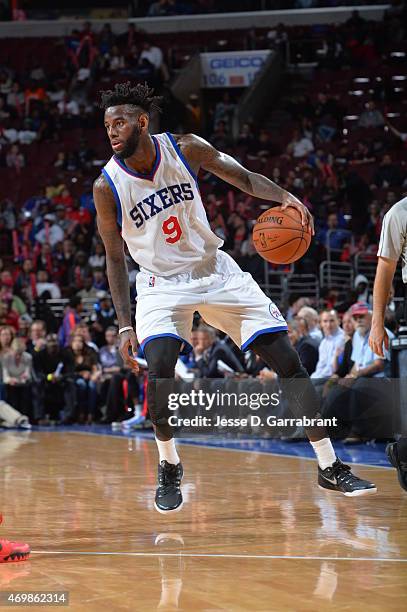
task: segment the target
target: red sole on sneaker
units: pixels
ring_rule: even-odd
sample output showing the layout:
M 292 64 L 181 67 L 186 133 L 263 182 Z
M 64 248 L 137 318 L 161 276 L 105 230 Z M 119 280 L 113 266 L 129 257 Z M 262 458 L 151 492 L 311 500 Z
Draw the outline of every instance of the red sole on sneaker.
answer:
M 8 563 L 19 562 L 27 560 L 29 556 L 31 551 L 27 551 L 29 552 L 15 552 L 5 557 L 0 557 L 0 563 Z

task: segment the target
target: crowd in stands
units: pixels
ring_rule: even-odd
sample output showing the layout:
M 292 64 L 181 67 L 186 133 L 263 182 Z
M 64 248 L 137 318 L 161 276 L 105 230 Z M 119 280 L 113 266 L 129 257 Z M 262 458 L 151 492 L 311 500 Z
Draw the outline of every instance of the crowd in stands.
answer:
M 328 30 L 320 39 L 323 46 L 311 81 L 294 90 L 289 76 L 273 111 L 283 118 L 279 129 L 273 128 L 273 114 L 260 125 L 247 122 L 233 132 L 237 93 L 221 91 L 210 105 L 196 92 L 185 106 L 174 100 L 167 85 L 171 72 L 170 55 L 132 25 L 121 37 L 114 36 L 108 23 L 96 34 L 89 22 L 55 47 L 57 63 L 33 60 L 17 65 L 11 60 L 0 67 L 0 238 L 0 350 L 3 373 L 2 396 L 33 421 L 121 421 L 144 403 L 144 380 L 125 371 L 117 350 L 117 327 L 106 279 L 104 249 L 95 227 L 92 181 L 110 154 L 100 123 L 101 115 L 96 108 L 96 90 L 119 80 L 145 80 L 164 94 L 164 111 L 159 129 L 195 131 L 205 134 L 214 145 L 236 157 L 252 170 L 261 172 L 301 198 L 312 211 L 316 220 L 316 237 L 308 254 L 298 263 L 298 271 L 315 272 L 330 250 L 331 258 L 350 263 L 358 253 L 370 253 L 374 259 L 384 213 L 406 192 L 405 167 L 405 133 L 400 92 L 404 87 L 400 65 L 389 50 L 405 42 L 405 25 L 397 15 L 389 15 L 383 23 L 368 23 L 355 13 L 347 25 Z M 292 296 L 287 314 L 291 337 L 313 378 L 326 379 L 320 390 L 329 411 L 335 411 L 343 379 L 359 377 L 353 374 L 370 367 L 367 376 L 383 374 L 384 363 L 371 356 L 371 362 L 358 361 L 358 347 L 349 344 L 350 338 L 364 337 L 353 304 L 363 302 L 370 309 L 371 293 L 367 278 L 356 279 L 355 286 L 322 295 L 321 303 L 302 303 L 304 310 L 297 312 L 298 296 Z M 211 174 L 201 175 L 201 185 L 212 229 L 225 240 L 225 249 L 260 282 L 264 283 L 264 262 L 255 251 L 251 235 L 253 220 L 264 203 L 231 189 Z M 235 371 L 266 379 L 274 376 L 253 357 L 242 356 L 207 328 L 194 333 L 194 351 L 186 365 L 199 376 L 220 376 L 219 359 Z M 247 32 L 248 48 L 278 47 L 285 41 L 295 39 L 296 33 L 281 25 L 272 32 Z M 57 316 L 48 299 L 68 299 L 62 318 Z M 360 95 L 353 93 L 363 87 L 359 75 L 365 75 L 370 87 Z M 395 331 L 394 303 L 390 303 L 389 329 Z M 131 286 L 138 268 L 128 256 Z M 318 351 L 322 351 L 326 368 L 322 370 Z M 370 436 L 376 432 L 350 432 Z
M 141 369 L 138 375 L 125 368 L 118 349 L 118 331 L 116 317 L 109 298 L 101 296 L 94 313 L 83 317 L 81 299 L 75 295 L 70 300 L 57 333 L 51 332 L 44 320 L 32 320 L 25 312 L 13 322 L 0 321 L 0 366 L 1 370 L 0 397 L 36 424 L 121 423 L 124 429 L 130 421 L 144 426 L 148 423 L 145 397 L 146 373 L 143 355 L 139 353 Z M 322 414 L 328 418 L 336 417 L 339 425 L 332 430 L 332 436 L 352 442 L 383 438 L 389 430 L 389 388 L 386 384 L 390 375 L 390 359 L 388 351 L 383 359 L 374 354 L 367 345 L 372 315 L 370 302 L 356 301 L 341 318 L 334 309 L 323 309 L 319 314 L 306 298 L 300 298 L 292 304 L 287 314 L 289 337 L 322 400 Z M 185 381 L 185 373 L 193 378 L 218 379 L 232 377 L 236 380 L 256 381 L 259 389 L 271 383 L 278 384 L 278 376 L 250 350 L 243 353 L 225 336 L 206 324 L 197 315 L 191 337 L 192 351 L 179 358 L 181 369 L 176 368 L 176 377 Z M 395 304 L 390 299 L 386 316 L 386 327 L 390 340 L 396 331 Z M 363 296 L 366 283 L 362 280 L 356 292 Z M 23 304 L 17 296 L 13 296 L 17 306 Z

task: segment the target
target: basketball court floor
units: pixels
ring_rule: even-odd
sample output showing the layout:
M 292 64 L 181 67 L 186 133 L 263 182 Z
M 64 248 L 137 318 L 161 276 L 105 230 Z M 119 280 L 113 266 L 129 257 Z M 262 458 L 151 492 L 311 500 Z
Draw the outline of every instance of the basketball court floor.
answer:
M 157 457 L 155 443 L 147 436 L 108 435 L 70 430 L 0 433 L 0 499 L 5 521 L 1 529 L 2 536 L 30 541 L 33 552 L 28 562 L 0 565 L 0 591 L 69 592 L 69 610 L 157 610 L 214 611 L 277 611 L 354 610 L 360 607 L 374 611 L 405 610 L 407 591 L 407 495 L 399 488 L 395 471 L 387 467 L 383 449 L 340 451 L 342 459 L 374 464 L 357 466 L 357 474 L 377 482 L 379 494 L 354 499 L 323 492 L 316 485 L 316 462 L 305 456 L 306 444 L 256 443 L 235 443 L 236 449 L 183 444 L 181 450 L 185 473 L 183 488 L 185 504 L 181 512 L 165 517 L 153 510 Z

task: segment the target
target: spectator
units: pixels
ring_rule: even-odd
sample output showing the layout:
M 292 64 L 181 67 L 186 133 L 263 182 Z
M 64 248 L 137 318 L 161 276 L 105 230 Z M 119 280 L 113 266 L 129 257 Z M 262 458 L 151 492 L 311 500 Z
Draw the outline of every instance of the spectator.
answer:
M 58 333 L 58 338 L 61 346 L 68 346 L 70 339 L 71 333 L 77 324 L 81 319 L 81 314 L 83 307 L 81 299 L 77 296 L 73 296 L 69 301 L 69 305 L 66 310 L 63 319 L 63 321 Z
M 345 334 L 345 335 L 343 348 L 339 347 L 336 352 L 334 365 L 335 373 L 340 379 L 346 376 L 353 366 L 353 362 L 351 358 L 353 346 L 352 341 L 355 330 L 355 321 L 350 310 L 344 313 L 342 320 L 342 328 Z
M 347 437 L 346 442 L 359 442 L 364 439 L 381 438 L 386 437 L 386 432 L 391 430 L 391 417 L 388 413 L 388 396 L 389 390 L 385 384 L 376 385 L 372 379 L 384 377 L 385 364 L 386 360 L 373 353 L 368 344 L 372 315 L 369 304 L 364 302 L 357 302 L 352 307 L 350 311 L 355 322 L 355 331 L 352 341 L 352 351 L 351 358 L 353 365 L 348 374 L 338 381 L 338 385 L 328 393 L 323 409 L 323 415 L 327 418 L 337 417 L 339 423 L 336 433 L 336 437 Z M 385 329 L 390 339 L 395 336 L 387 329 Z
M 106 404 L 106 414 L 103 420 L 108 423 L 115 421 L 120 421 L 130 416 L 126 412 L 125 407 L 132 409 L 138 405 L 139 397 L 139 386 L 137 378 L 132 372 L 123 368 L 123 363 L 118 350 L 118 338 L 117 327 L 111 326 L 105 330 L 105 340 L 106 344 L 100 349 L 99 357 L 102 368 L 102 386 L 101 390 L 102 402 Z
M 32 355 L 42 350 L 45 346 L 46 331 L 46 326 L 44 320 L 35 320 L 31 323 L 29 336 L 29 340 L 27 344 L 27 351 Z
M 317 232 L 316 239 L 319 242 L 326 248 L 338 252 L 331 254 L 339 258 L 344 242 L 349 239 L 349 232 L 340 228 L 338 215 L 335 211 L 328 215 L 326 227 Z
M 354 281 L 355 297 L 357 302 L 370 302 L 371 296 L 369 290 L 369 282 L 367 277 L 362 274 L 358 274 Z
M 55 247 L 58 242 L 62 242 L 64 238 L 64 233 L 60 226 L 55 222 L 56 218 L 54 214 L 47 214 L 44 218 L 45 223 L 43 228 L 36 233 L 35 238 L 40 244 L 48 243 L 51 247 Z
M 194 94 L 190 94 L 188 103 L 186 105 L 186 130 L 195 133 L 199 133 L 201 129 L 202 113 L 202 109 L 200 104 L 198 95 Z
M 95 306 L 95 312 L 91 315 L 92 329 L 95 342 L 98 347 L 102 346 L 105 339 L 105 334 L 107 329 L 113 326 L 117 323 L 115 311 L 112 305 L 111 297 L 105 292 L 98 292 L 99 301 Z
M 107 280 L 103 269 L 99 267 L 95 267 L 92 271 L 93 283 L 93 287 L 99 291 L 106 291 L 107 289 Z
M 35 274 L 33 270 L 33 264 L 31 259 L 25 259 L 20 270 L 15 278 L 14 289 L 16 293 L 22 300 L 26 302 L 31 303 L 36 295 L 36 279 Z
M 111 72 L 116 72 L 125 68 L 125 61 L 124 57 L 120 52 L 119 48 L 115 45 L 111 48 L 111 52 L 106 56 L 106 69 Z
M 235 356 L 230 348 L 223 342 L 217 339 L 215 329 L 209 326 L 203 325 L 198 328 L 197 341 L 194 351 L 196 366 L 199 378 L 224 378 L 224 373 L 219 368 L 219 361 L 223 362 L 235 372 L 243 372 L 243 368 L 241 364 Z
M 32 320 L 30 316 L 31 315 L 26 314 L 21 316 L 20 315 L 18 322 L 18 328 L 16 337 L 17 337 L 23 340 L 26 346 L 29 336 L 30 327 Z
M 55 207 L 56 217 L 55 223 L 60 227 L 64 234 L 64 237 L 69 236 L 72 232 L 75 226 L 75 222 L 72 221 L 66 218 L 66 207 L 62 204 L 60 204 Z
M 13 340 L 15 336 L 15 331 L 13 327 L 6 325 L 2 325 L 0 328 L 0 374 L 1 372 L 1 362 L 3 358 L 7 353 L 11 351 L 11 345 Z
M 219 122 L 223 122 L 224 128 L 226 132 L 230 133 L 232 129 L 233 125 L 233 121 L 236 105 L 231 101 L 229 92 L 226 91 L 223 95 L 221 101 L 217 102 L 214 113 L 213 122 L 215 132 Z
M 317 387 L 322 386 L 332 375 L 334 371 L 334 360 L 337 349 L 343 347 L 345 340 L 345 335 L 339 324 L 338 316 L 336 310 L 323 310 L 320 317 L 320 322 L 324 337 L 319 346 L 319 351 L 318 362 L 315 370 L 311 376 L 314 380 Z
M 24 156 L 21 152 L 17 144 L 13 144 L 10 149 L 6 156 L 6 163 L 7 167 L 13 169 L 18 173 L 20 173 L 22 169 L 25 165 L 25 160 Z
M 93 340 L 88 323 L 83 320 L 77 324 L 74 329 L 72 333 L 74 333 L 82 336 L 86 345 L 89 349 L 93 350 L 96 356 L 99 354 L 99 348 Z
M 61 411 L 65 410 L 68 414 L 72 414 L 74 410 L 74 396 L 73 379 L 64 376 L 65 360 L 64 350 L 58 345 L 58 339 L 56 334 L 48 334 L 45 338 L 45 345 L 41 350 L 37 350 L 33 355 L 33 364 L 36 377 L 36 391 L 38 395 L 38 404 L 36 418 L 41 420 L 43 424 L 48 424 L 49 420 L 54 421 L 59 421 Z
M 93 286 L 93 276 L 86 276 L 83 281 L 83 289 L 77 292 L 77 296 L 83 300 L 87 299 L 91 299 L 97 302 L 97 296 L 99 291 Z
M 7 271 L 2 271 L 0 278 L 0 300 L 7 304 L 9 309 L 15 312 L 20 316 L 27 312 L 27 307 L 19 296 L 13 293 L 13 287 L 14 283 L 11 274 Z
M 99 35 L 99 53 L 103 56 L 108 55 L 114 48 L 114 41 L 115 37 L 112 30 L 110 23 L 105 23 Z
M 77 251 L 75 258 L 75 264 L 69 269 L 68 273 L 69 283 L 79 289 L 83 288 L 84 279 L 88 276 L 90 276 L 90 268 L 89 268 L 87 255 L 85 251 L 79 250 L 81 251 Z
M 20 338 L 15 338 L 12 342 L 10 351 L 3 357 L 2 362 L 3 380 L 6 390 L 6 401 L 18 411 L 32 419 L 31 389 L 33 380 L 32 356 L 25 351 L 25 344 Z
M 385 122 L 384 118 L 381 112 L 377 109 L 374 101 L 366 102 L 365 109 L 361 114 L 358 121 L 358 126 L 365 128 L 374 128 L 383 126 Z
M 97 399 L 97 383 L 100 378 L 100 371 L 97 356 L 93 350 L 86 346 L 83 336 L 75 333 L 71 337 L 68 348 L 66 349 L 65 358 L 70 365 L 67 365 L 67 372 L 74 374 L 77 402 L 75 409 L 78 413 L 79 422 L 91 422 L 96 419 Z M 76 417 L 76 415 L 69 415 L 67 419 Z
M 143 49 L 140 54 L 139 61 L 140 65 L 146 59 L 154 68 L 158 72 L 162 71 L 163 63 L 163 55 L 162 50 L 158 47 L 152 44 L 148 41 L 143 42 Z
M 374 183 L 380 188 L 399 187 L 402 183 L 402 174 L 399 166 L 393 163 L 390 154 L 385 154 L 382 159 L 381 163 L 374 176 Z
M 223 151 L 228 149 L 233 145 L 233 141 L 229 134 L 226 131 L 226 126 L 224 121 L 220 120 L 216 124 L 214 132 L 210 137 L 210 141 L 213 146 L 219 150 L 223 150 Z
M 104 270 L 106 266 L 106 258 L 105 253 L 104 246 L 102 242 L 97 242 L 95 246 L 94 253 L 89 259 L 89 264 L 92 269 L 98 268 Z
M 49 293 L 52 299 L 61 299 L 61 292 L 59 287 L 54 283 L 49 281 L 49 274 L 47 270 L 39 270 L 37 274 L 37 281 L 36 286 L 37 294 L 40 298 L 45 291 Z
M 71 200 L 71 201 L 67 216 L 70 220 L 74 221 L 79 224 L 87 227 L 91 225 L 92 221 L 92 217 L 88 209 L 81 207 L 79 200 L 75 198 Z
M 350 310 L 344 313 L 342 320 L 342 328 L 345 334 L 344 345 L 337 348 L 334 360 L 334 372 L 325 384 L 323 392 L 323 398 L 327 395 L 338 382 L 338 381 L 346 376 L 352 368 L 353 364 L 351 357 L 353 348 L 352 341 L 355 329 L 355 323 Z
M 309 154 L 310 152 L 314 150 L 314 145 L 311 139 L 305 135 L 301 135 L 300 130 L 296 129 L 293 134 L 293 138 L 287 147 L 287 153 L 291 154 L 295 158 L 302 158 Z
M 319 316 L 317 311 L 313 308 L 309 306 L 302 306 L 297 313 L 296 318 L 305 320 L 308 330 L 308 335 L 319 344 L 323 338 L 323 334 L 319 326 Z
M 291 343 L 299 355 L 301 363 L 310 375 L 315 371 L 318 360 L 319 353 L 318 350 L 319 343 L 309 336 L 308 331 L 308 326 L 306 320 L 298 318 L 288 323 L 288 333 Z
M 12 310 L 10 303 L 5 302 L 0 299 L 0 326 L 11 326 L 15 332 L 18 330 L 18 323 L 19 317 L 18 313 Z

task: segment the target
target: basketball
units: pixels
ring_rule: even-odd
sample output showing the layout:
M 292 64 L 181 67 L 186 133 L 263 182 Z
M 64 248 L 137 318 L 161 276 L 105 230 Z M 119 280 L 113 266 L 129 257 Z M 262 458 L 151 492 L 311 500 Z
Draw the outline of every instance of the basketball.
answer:
M 280 206 L 269 209 L 261 214 L 258 218 L 253 229 L 253 242 L 258 253 L 266 260 L 272 263 L 281 264 L 287 264 L 295 262 L 303 256 L 309 248 L 312 234 L 310 225 L 302 226 L 300 213 L 294 208 L 289 208 L 283 211 Z

